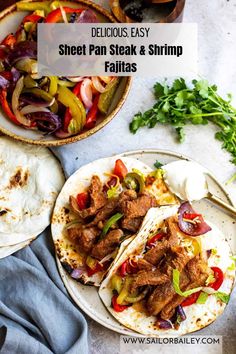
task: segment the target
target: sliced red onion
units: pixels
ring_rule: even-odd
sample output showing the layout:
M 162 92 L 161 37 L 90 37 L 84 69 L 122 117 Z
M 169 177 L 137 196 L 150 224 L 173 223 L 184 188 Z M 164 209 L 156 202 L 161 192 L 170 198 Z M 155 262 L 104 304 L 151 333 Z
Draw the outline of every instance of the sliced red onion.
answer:
M 59 130 L 55 132 L 55 136 L 62 139 L 67 138 L 73 136 L 73 134 L 66 132 L 61 129 L 59 129 Z
M 176 309 L 176 315 L 178 316 L 178 320 L 181 320 L 181 322 L 186 320 L 186 318 L 187 318 L 182 306 L 180 305 L 178 305 Z
M 47 108 L 41 107 L 37 107 L 32 105 L 28 105 L 24 107 L 20 110 L 20 113 L 24 115 L 33 113 L 38 112 L 50 112 Z
M 92 99 L 93 94 L 92 91 L 92 83 L 90 79 L 86 78 L 87 79 L 84 79 L 81 85 L 80 92 L 81 98 L 86 108 L 89 109 L 91 108 L 93 104 Z
M 67 18 L 66 13 L 62 6 L 60 6 L 61 13 L 64 23 L 68 23 L 68 22 Z
M 14 65 L 18 60 L 26 58 L 37 59 L 37 43 L 34 41 L 24 41 L 17 43 L 8 55 L 7 60 L 7 61 L 10 65 Z
M 73 77 L 66 77 L 69 81 L 77 83 L 82 81 L 86 78 L 82 76 L 75 77 L 77 76 Z
M 16 68 L 12 67 L 11 72 L 12 76 L 12 80 L 14 84 L 18 81 L 20 77 L 20 73 Z
M 100 93 L 102 93 L 106 91 L 106 87 L 103 86 L 99 78 L 100 77 L 94 76 L 90 79 L 92 79 L 92 83 L 94 88 Z
M 114 258 L 114 257 L 116 253 L 116 251 L 113 251 L 113 252 L 104 257 L 101 261 L 98 262 L 101 264 L 102 264 L 108 261 L 113 258 Z
M 79 23 L 98 23 L 98 20 L 96 14 L 94 13 L 95 12 L 89 9 L 85 9 L 87 10 L 82 11 L 79 17 L 76 22 Z
M 169 320 L 164 320 L 160 318 L 158 318 L 156 322 L 157 327 L 160 329 L 172 329 L 173 327 L 173 325 L 171 321 Z
M 51 105 L 54 101 L 49 102 L 42 99 L 36 96 L 26 94 L 22 94 L 20 97 L 20 101 L 27 104 L 33 105 L 37 107 L 47 107 Z
M 8 80 L 1 75 L 0 76 L 0 89 L 5 89 L 3 90 L 7 89 L 10 83 L 9 80 Z
M 202 235 L 210 231 L 211 231 L 211 227 L 205 222 L 202 216 L 198 216 L 198 222 L 192 223 L 194 222 L 189 222 L 184 220 L 184 215 L 185 213 L 192 214 L 196 214 L 196 213 L 189 202 L 186 202 L 180 205 L 179 211 L 178 224 L 181 231 L 186 234 L 192 236 L 197 236 Z
M 0 88 L 2 89 L 7 89 L 10 85 L 12 89 L 14 88 L 16 83 L 19 79 L 20 78 L 20 74 L 18 70 L 13 67 L 11 70 L 12 71 L 5 71 L 0 73 Z
M 85 268 L 81 267 L 82 268 L 77 268 L 72 271 L 70 275 L 73 279 L 78 279 L 80 278 L 82 274 L 86 273 L 86 272 Z
M 24 76 L 22 76 L 17 82 L 14 90 L 12 96 L 12 109 L 15 116 L 19 122 L 20 123 L 25 126 L 29 127 L 31 124 L 30 120 L 22 114 L 20 113 L 19 108 L 19 99 L 24 86 Z
M 36 122 L 38 129 L 42 131 L 48 133 L 46 134 L 51 134 L 55 132 L 61 128 L 62 124 L 60 117 L 52 112 L 37 112 L 27 115 L 30 119 L 32 122 Z
M 113 77 L 109 76 L 99 76 L 100 79 L 107 84 L 111 82 L 112 79 L 113 81 Z

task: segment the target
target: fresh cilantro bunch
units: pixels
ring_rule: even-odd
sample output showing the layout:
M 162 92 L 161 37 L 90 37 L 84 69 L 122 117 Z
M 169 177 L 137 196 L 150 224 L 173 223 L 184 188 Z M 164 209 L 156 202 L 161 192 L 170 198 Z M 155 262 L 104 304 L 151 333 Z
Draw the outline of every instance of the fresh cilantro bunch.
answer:
M 152 128 L 158 123 L 171 125 L 175 128 L 179 142 L 184 142 L 184 126 L 188 124 L 199 125 L 205 125 L 211 122 L 219 127 L 219 130 L 214 137 L 222 142 L 222 147 L 232 154 L 232 162 L 236 165 L 236 109 L 232 107 L 231 102 L 232 96 L 228 93 L 227 101 L 218 95 L 216 85 L 209 85 L 208 80 L 193 80 L 190 88 L 182 77 L 174 81 L 172 85 L 168 85 L 166 81 L 162 84 L 158 82 L 154 87 L 154 91 L 156 102 L 152 108 L 143 113 L 137 113 L 130 124 L 130 131 L 135 134 L 139 128 L 146 126 Z

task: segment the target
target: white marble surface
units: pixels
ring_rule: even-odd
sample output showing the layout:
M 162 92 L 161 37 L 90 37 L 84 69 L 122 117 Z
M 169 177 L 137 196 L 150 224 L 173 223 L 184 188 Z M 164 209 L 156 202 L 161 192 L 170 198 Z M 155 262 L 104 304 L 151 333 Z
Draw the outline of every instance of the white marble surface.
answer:
M 151 79 L 138 78 L 133 81 L 131 92 L 124 106 L 114 120 L 101 131 L 86 140 L 60 148 L 61 152 L 65 157 L 65 165 L 69 155 L 71 173 L 79 167 L 95 159 L 130 150 L 150 148 L 156 148 L 172 150 L 190 156 L 205 166 L 216 175 L 221 182 L 225 182 L 236 170 L 235 166 L 229 162 L 230 155 L 221 149 L 221 144 L 213 138 L 216 130 L 213 126 L 197 127 L 190 126 L 186 130 L 186 139 L 184 144 L 177 143 L 170 127 L 159 127 L 152 129 L 143 129 L 135 135 L 130 134 L 128 125 L 133 115 L 140 110 L 144 110 L 152 105 L 153 101 L 152 92 L 152 87 L 156 80 L 164 78 L 155 77 Z M 186 5 L 184 17 L 184 22 L 197 22 L 199 26 L 199 74 L 220 87 L 220 92 L 224 95 L 228 92 L 234 93 L 236 103 L 236 0 L 186 0 Z M 88 318 L 91 345 L 91 354 L 119 354 L 119 335 L 108 330 Z M 232 338 L 236 337 L 235 324 L 235 308 L 232 300 L 223 317 L 214 324 L 203 330 L 201 334 L 223 334 L 227 336 L 228 340 L 224 350 L 224 354 L 230 354 L 236 351 L 236 345 Z M 236 202 L 235 185 L 228 187 Z M 95 1 L 100 4 L 107 5 L 108 1 Z M 222 332 L 222 325 L 226 329 Z M 70 161 L 74 161 L 73 166 Z

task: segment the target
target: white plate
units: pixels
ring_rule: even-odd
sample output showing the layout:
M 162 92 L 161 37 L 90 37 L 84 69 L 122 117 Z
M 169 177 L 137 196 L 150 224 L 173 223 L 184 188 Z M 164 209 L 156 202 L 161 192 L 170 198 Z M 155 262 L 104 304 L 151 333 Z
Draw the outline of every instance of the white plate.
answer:
M 71 278 L 62 267 L 59 260 L 57 259 L 58 268 L 63 281 L 69 293 L 77 305 L 89 316 L 94 320 L 109 329 L 121 334 L 140 337 L 141 335 L 133 331 L 126 328 L 117 322 L 105 308 L 98 295 L 96 288 L 82 285 Z M 225 234 L 226 238 L 230 244 L 234 254 L 236 252 L 235 221 L 231 216 L 225 214 L 223 210 L 219 209 L 206 200 L 202 200 L 199 202 L 193 202 L 194 206 L 196 206 L 196 210 L 201 212 L 206 218 L 217 226 Z M 126 153 L 118 156 L 128 156 L 134 158 L 136 158 L 152 167 L 156 160 L 160 161 L 163 164 L 182 159 L 191 160 L 190 158 L 176 153 L 160 150 L 147 150 L 143 151 L 135 151 Z M 231 204 L 233 204 L 228 194 L 224 188 L 209 171 L 210 179 L 210 190 L 225 201 Z

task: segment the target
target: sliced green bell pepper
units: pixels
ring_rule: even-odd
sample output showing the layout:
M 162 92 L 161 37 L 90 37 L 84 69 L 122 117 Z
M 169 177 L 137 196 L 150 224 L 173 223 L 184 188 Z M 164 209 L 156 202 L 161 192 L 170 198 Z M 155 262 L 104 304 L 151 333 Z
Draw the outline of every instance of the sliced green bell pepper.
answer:
M 24 87 L 29 88 L 34 88 L 38 86 L 38 84 L 35 80 L 34 81 L 30 75 L 26 75 L 28 76 L 25 76 L 24 81 Z
M 107 233 L 111 227 L 113 225 L 119 220 L 123 217 L 123 214 L 119 213 L 117 213 L 114 215 L 109 219 L 108 220 L 105 224 L 101 234 L 101 238 L 103 238 Z
M 36 66 L 37 62 L 36 60 L 27 58 L 28 59 L 19 60 L 15 65 L 15 66 L 18 70 L 26 72 L 30 74 L 33 74 Z
M 104 92 L 100 95 L 98 103 L 98 107 L 101 113 L 106 114 L 108 113 L 111 103 L 112 100 L 115 94 L 117 88 L 120 82 L 120 78 L 117 77 L 108 84 L 105 92 Z
M 62 80 L 58 80 L 58 85 L 68 87 L 74 87 L 76 83 L 75 83 L 68 81 Z
M 45 91 L 39 88 L 32 88 L 28 89 L 24 89 L 23 92 L 26 93 L 30 93 L 36 96 L 41 98 L 46 101 L 49 102 L 53 100 L 53 96 L 48 93 Z

